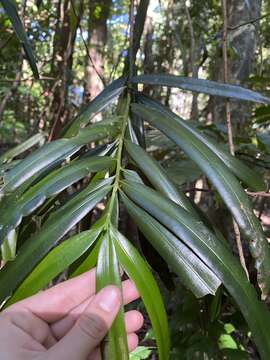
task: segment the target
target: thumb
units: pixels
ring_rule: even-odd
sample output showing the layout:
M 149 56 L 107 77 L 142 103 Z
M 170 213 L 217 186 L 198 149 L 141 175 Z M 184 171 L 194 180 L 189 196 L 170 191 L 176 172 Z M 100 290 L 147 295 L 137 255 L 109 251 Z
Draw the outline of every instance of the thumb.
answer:
M 121 291 L 115 286 L 111 285 L 102 289 L 93 299 L 84 312 L 77 321 L 76 323 L 67 335 L 59 341 L 56 345 L 49 349 L 47 354 L 49 358 L 63 360 L 86 359 L 95 349 L 100 343 L 111 326 L 119 310 L 121 302 Z

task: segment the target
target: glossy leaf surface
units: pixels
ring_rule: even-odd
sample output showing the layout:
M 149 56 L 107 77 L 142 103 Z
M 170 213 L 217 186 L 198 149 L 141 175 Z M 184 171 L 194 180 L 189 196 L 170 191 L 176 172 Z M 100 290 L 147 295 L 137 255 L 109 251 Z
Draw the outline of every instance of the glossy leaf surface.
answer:
M 138 98 L 141 103 L 147 106 L 154 107 L 163 112 L 165 116 L 173 117 L 180 125 L 184 127 L 189 131 L 199 140 L 215 153 L 234 174 L 248 186 L 256 191 L 260 191 L 265 189 L 265 184 L 261 175 L 256 172 L 249 167 L 244 163 L 232 155 L 222 147 L 214 140 L 194 127 L 190 122 L 184 120 L 166 107 L 160 103 L 154 100 L 143 95 L 138 96 Z
M 168 178 L 164 170 L 159 163 L 148 154 L 144 149 L 137 145 L 129 141 L 125 141 L 125 147 L 128 153 L 155 187 L 155 188 L 159 190 L 166 195 L 171 199 L 192 213 L 196 216 L 197 215 L 189 200 L 185 195 L 185 194 L 178 191 L 175 186 Z
M 45 135 L 42 133 L 38 133 L 22 143 L 4 153 L 4 154 L 0 156 L 0 165 L 6 162 L 11 160 L 15 157 L 21 154 L 32 147 L 37 144 L 43 144 L 43 143 L 45 140 Z
M 112 227 L 112 235 L 116 248 L 118 258 L 121 265 L 130 278 L 134 281 L 144 303 L 153 327 L 156 337 L 158 349 L 159 357 L 160 360 L 165 360 L 169 359 L 170 338 L 168 328 L 167 318 L 162 298 L 159 289 L 149 268 L 136 249 L 118 230 Z
M 14 262 L 9 263 L 0 271 L 0 301 L 2 301 L 14 291 L 20 283 L 28 274 L 33 268 L 66 233 L 75 225 L 100 201 L 105 197 L 111 188 L 110 183 L 112 179 L 106 179 L 106 180 L 93 184 L 92 183 L 81 192 L 74 197 L 58 210 L 52 213 L 51 215 L 38 232 L 31 236 L 21 247 Z
M 10 196 L 9 201 L 4 201 L 0 202 L 0 245 L 11 230 L 20 224 L 22 217 L 26 216 L 34 211 L 38 207 L 43 204 L 46 199 L 55 195 L 62 191 L 72 184 L 93 172 L 99 171 L 110 168 L 114 163 L 114 159 L 109 157 L 100 157 L 96 156 L 75 161 L 59 169 L 55 170 L 31 187 L 24 193 L 20 197 L 16 194 Z
M 259 103 L 270 104 L 270 99 L 257 92 L 235 85 L 226 84 L 224 83 L 207 80 L 188 77 L 183 77 L 174 75 L 162 74 L 151 74 L 147 75 L 141 75 L 133 77 L 132 80 L 133 83 L 141 83 L 151 85 L 158 85 L 163 86 L 174 87 L 194 92 L 203 93 L 210 95 L 242 100 L 249 101 L 257 102 Z
M 98 256 L 100 245 L 100 239 L 99 241 L 98 239 L 93 248 L 92 248 L 88 251 L 87 252 L 85 258 L 84 258 L 80 261 L 78 265 L 73 268 L 71 266 L 71 270 L 69 274 L 69 278 L 72 278 L 77 276 L 95 267 L 97 263 Z
M 228 249 L 221 242 L 217 240 L 213 233 L 207 229 L 201 221 L 194 220 L 184 209 L 155 191 L 143 185 L 130 183 L 123 183 L 122 187 L 126 194 L 137 204 L 154 217 L 178 237 L 199 257 L 206 263 L 223 283 L 238 305 L 251 329 L 252 333 L 261 355 L 262 359 L 268 359 L 270 355 L 270 344 L 268 340 L 268 336 L 267 329 L 270 325 L 270 316 L 264 304 L 257 299 L 257 295 L 254 289 L 247 279 L 245 274 L 241 266 Z
M 99 251 L 97 266 L 96 281 L 97 291 L 101 290 L 105 286 L 113 284 L 122 289 L 119 265 L 113 241 L 108 232 L 107 232 L 101 240 L 101 245 Z M 124 320 L 124 310 L 122 305 L 112 326 L 104 340 L 102 346 L 103 359 L 108 360 L 112 359 L 119 360 L 128 360 L 129 358 L 127 343 L 127 338 Z
M 175 273 L 179 276 L 184 285 L 194 293 L 196 297 L 202 297 L 208 294 L 215 294 L 216 290 L 220 286 L 221 282 L 214 272 L 193 252 L 178 238 L 175 236 L 162 225 L 146 212 L 132 202 L 123 193 L 121 197 L 125 206 L 133 219 L 141 231 L 153 246 L 170 266 Z
M 268 295 L 270 288 L 270 255 L 269 246 L 262 229 L 260 223 L 254 214 L 249 199 L 238 181 L 217 155 L 191 132 L 179 123 L 174 117 L 164 113 L 157 108 L 142 105 L 134 104 L 132 109 L 138 113 L 172 140 L 197 164 L 210 180 L 217 190 L 238 224 L 242 231 L 249 240 L 250 251 L 255 261 L 255 265 L 258 272 L 258 282 L 261 288 L 263 296 Z
M 77 151 L 84 145 L 90 142 L 103 139 L 108 136 L 113 134 L 114 127 L 98 125 L 100 126 L 94 126 L 87 128 L 82 131 L 75 137 L 71 139 L 60 139 L 46 144 L 41 148 L 31 154 L 8 172 L 4 179 L 5 184 L 2 188 L 0 194 L 1 195 L 11 192 L 18 187 L 35 174 L 39 173 L 43 171 L 53 164 L 64 161 Z
M 66 240 L 52 250 L 50 252 L 32 271 L 16 290 L 11 298 L 7 303 L 7 306 L 19 301 L 36 293 L 41 290 L 46 286 L 59 274 L 63 271 L 86 251 L 96 240 L 100 232 L 98 229 L 85 231 Z

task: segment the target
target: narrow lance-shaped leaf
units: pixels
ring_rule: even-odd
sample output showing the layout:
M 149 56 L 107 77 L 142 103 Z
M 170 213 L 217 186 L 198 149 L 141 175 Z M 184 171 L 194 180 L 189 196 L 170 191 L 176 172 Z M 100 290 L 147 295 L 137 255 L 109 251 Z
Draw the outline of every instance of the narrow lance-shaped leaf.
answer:
M 8 171 L 18 164 L 21 160 L 15 160 L 8 162 L 1 165 L 0 166 L 0 189 L 2 186 L 2 178 L 5 177 L 6 172 Z
M 131 142 L 126 140 L 125 143 L 125 147 L 128 153 L 131 157 L 136 163 L 154 186 L 164 194 L 184 208 L 189 211 L 195 216 L 197 216 L 196 212 L 192 206 L 191 203 L 184 193 L 179 192 L 174 185 L 168 178 L 163 168 L 159 164 L 158 162 L 148 155 L 148 153 L 139 146 Z
M 122 290 L 120 271 L 114 244 L 108 231 L 102 239 L 98 257 L 96 277 L 96 283 L 97 291 L 101 290 L 104 287 L 112 284 L 117 286 Z M 122 305 L 113 324 L 103 342 L 102 346 L 103 360 L 109 360 L 113 359 L 118 360 L 128 360 L 129 358 L 127 342 L 127 338 L 124 321 L 124 310 Z
M 170 266 L 174 272 L 178 275 L 184 285 L 192 291 L 196 297 L 202 297 L 208 294 L 214 294 L 221 283 L 220 279 L 216 275 L 206 264 L 179 239 L 175 236 L 151 216 L 128 199 L 126 195 L 121 194 L 121 198 L 130 215 L 142 232 L 152 245 Z
M 163 173 L 164 174 L 159 174 L 159 169 L 155 169 L 155 165 L 150 171 L 146 170 L 148 173 L 148 178 L 152 184 L 157 183 L 160 191 L 164 194 L 166 194 L 169 198 L 177 203 L 182 206 L 179 200 L 179 195 L 174 191 L 178 191 L 177 190 L 165 173 L 161 166 L 160 167 Z M 193 203 L 193 207 L 189 201 L 186 208 L 192 215 L 195 218 L 201 219 L 209 228 L 214 230 L 215 233 L 219 240 L 229 246 L 227 241 L 216 226 L 212 224 L 202 210 Z M 123 173 L 125 180 L 133 182 L 138 182 L 144 185 L 144 182 L 136 171 L 127 169 L 123 169 Z M 160 178 L 156 179 L 158 173 Z M 171 184 L 171 186 L 167 187 L 167 184 Z M 173 194 L 176 194 L 174 198 Z M 150 157 L 146 152 L 146 154 Z M 180 196 L 184 194 L 180 194 Z
M 142 179 L 138 173 L 136 171 L 128 169 L 123 169 L 123 175 L 126 180 L 129 180 L 133 182 L 138 182 L 143 184 L 144 183 Z
M 142 105 L 134 104 L 132 109 L 137 112 L 153 125 L 163 132 L 181 148 L 185 151 L 185 152 L 202 170 L 207 176 L 213 184 L 237 222 L 242 231 L 249 240 L 250 251 L 255 261 L 255 265 L 258 272 L 258 283 L 261 288 L 263 297 L 266 297 L 269 292 L 270 286 L 270 257 L 269 246 L 265 237 L 260 223 L 254 214 L 249 199 L 238 181 L 216 154 L 176 120 L 173 116 L 166 115 L 158 109 L 151 107 Z
M 9 192 L 11 192 L 18 187 L 35 174 L 39 173 L 43 171 L 53 164 L 61 162 L 69 157 L 77 151 L 84 145 L 90 142 L 100 140 L 114 134 L 116 130 L 116 128 L 112 126 L 96 126 L 94 125 L 83 130 L 75 137 L 71 139 L 60 139 L 47 144 L 33 153 L 8 172 L 4 179 L 4 185 L 0 192 L 0 197 Z
M 226 84 L 224 83 L 207 80 L 188 77 L 183 77 L 174 75 L 162 74 L 151 74 L 147 75 L 141 75 L 133 77 L 132 80 L 133 83 L 139 83 L 151 85 L 158 85 L 163 86 L 174 87 L 199 93 L 205 93 L 209 95 L 218 96 L 235 99 L 255 102 L 267 104 L 270 104 L 270 99 L 257 92 L 235 85 Z
M 104 234 L 102 235 L 99 238 L 96 242 L 93 248 L 89 249 L 84 255 L 73 264 L 69 267 L 69 271 L 68 274 L 69 278 L 71 278 L 79 275 L 95 267 L 96 266 L 99 252 L 99 250 L 102 240 Z M 107 222 L 106 210 L 101 217 L 91 226 L 91 230 L 100 229 L 104 230 L 104 228 Z M 96 174 L 97 175 L 100 173 Z
M 32 147 L 38 144 L 41 145 L 43 144 L 45 140 L 45 136 L 42 132 L 31 137 L 27 140 L 13 148 L 9 150 L 2 155 L 0 157 L 0 165 L 6 162 L 11 160 L 15 157 L 30 149 Z
M 206 228 L 202 222 L 192 218 L 189 213 L 175 203 L 145 185 L 122 182 L 122 188 L 129 198 L 144 209 L 178 237 L 199 257 L 207 264 L 224 284 L 240 308 L 251 330 L 262 359 L 267 360 L 270 356 L 270 344 L 268 337 L 268 329 L 270 325 L 270 316 L 264 304 L 257 299 L 257 295 L 253 287 L 249 282 L 240 264 L 227 248 L 221 242 L 217 240 L 213 233 Z
M 69 269 L 69 276 L 67 277 L 72 278 L 78 276 L 81 274 L 86 272 L 95 267 L 97 263 L 98 255 L 101 242 L 99 241 L 102 239 L 98 239 L 93 248 L 89 249 L 78 261 L 71 265 Z
M 77 160 L 61 168 L 55 170 L 31 187 L 20 196 L 15 192 L 14 196 L 11 195 L 8 200 L 0 202 L 0 245 L 7 235 L 8 236 L 9 232 L 20 224 L 22 217 L 26 216 L 33 212 L 38 207 L 42 205 L 46 199 L 59 193 L 75 182 L 88 175 L 92 172 L 99 171 L 110 168 L 114 163 L 114 159 L 109 157 L 100 157 L 96 156 L 93 157 Z
M 162 298 L 159 289 L 149 268 L 136 249 L 118 230 L 111 226 L 112 239 L 113 238 L 118 258 L 121 265 L 130 278 L 133 280 L 141 296 L 152 324 L 156 339 L 158 348 L 159 360 L 165 360 L 169 359 L 170 341 L 167 318 Z
M 19 40 L 22 45 L 27 59 L 29 63 L 33 73 L 36 79 L 38 79 L 39 75 L 34 56 L 30 43 L 26 34 L 23 26 L 18 14 L 14 1 L 10 0 L 0 0 L 2 5 L 5 10 L 11 21 L 17 36 Z
M 156 108 L 168 116 L 173 116 L 178 123 L 189 131 L 201 141 L 219 157 L 224 163 L 238 178 L 244 182 L 244 184 L 257 191 L 262 191 L 265 187 L 263 179 L 259 174 L 246 165 L 241 161 L 232 155 L 222 147 L 214 140 L 208 136 L 204 134 L 199 131 L 193 126 L 189 122 L 182 119 L 166 107 L 160 103 L 150 98 L 140 94 L 138 97 L 140 103 L 144 104 L 144 105 Z
M 75 196 L 62 207 L 51 214 L 47 221 L 43 225 L 40 230 L 28 239 L 21 247 L 16 257 L 15 261 L 9 263 L 0 271 L 0 302 L 6 299 L 17 287 L 33 268 L 64 235 L 75 225 L 90 211 L 94 208 L 95 205 L 105 197 L 111 188 L 110 184 L 112 180 L 110 178 L 97 183 L 92 183 L 81 192 Z
M 109 85 L 88 104 L 84 107 L 73 121 L 64 134 L 65 137 L 71 137 L 77 134 L 79 128 L 89 123 L 92 116 L 101 111 L 105 108 L 117 97 L 121 94 L 125 86 L 126 78 L 122 77 L 114 81 Z
M 70 265 L 90 248 L 96 240 L 101 230 L 101 229 L 88 230 L 83 232 L 68 239 L 50 251 L 50 252 L 32 271 L 29 275 L 20 285 L 6 304 L 8 306 L 29 296 L 33 295 L 46 286 L 59 274 L 69 267 Z

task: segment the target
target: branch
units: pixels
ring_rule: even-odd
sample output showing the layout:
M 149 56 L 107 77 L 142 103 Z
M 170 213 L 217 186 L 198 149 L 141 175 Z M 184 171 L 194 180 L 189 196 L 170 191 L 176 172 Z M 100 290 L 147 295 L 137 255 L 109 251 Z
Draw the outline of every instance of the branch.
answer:
M 270 13 L 268 13 L 264 15 L 263 16 L 252 19 L 235 26 L 232 27 L 230 26 L 226 28 L 230 31 L 238 30 L 237 29 L 239 28 L 249 24 L 253 24 L 269 16 L 270 16 Z
M 0 45 L 0 52 L 5 48 L 13 37 L 14 35 L 14 33 L 12 33 L 12 34 L 8 36 L 6 40 Z
M 5 82 L 9 83 L 9 82 L 13 83 L 14 81 L 18 82 L 37 81 L 46 81 L 50 80 L 52 81 L 57 80 L 57 79 L 53 77 L 48 77 L 44 76 L 42 77 L 41 77 L 37 79 L 33 77 L 23 78 L 18 80 L 16 79 L 2 79 L 1 78 L 0 83 L 5 83 Z
M 246 189 L 246 194 L 250 196 L 257 197 L 257 196 L 264 197 L 270 197 L 270 193 L 268 192 L 260 191 L 262 192 L 255 192 L 247 191 Z M 190 188 L 182 190 L 185 192 L 185 193 L 197 191 L 204 192 L 208 192 L 211 190 L 204 188 L 199 188 L 193 187 L 195 188 Z
M 182 190 L 185 192 L 185 193 L 197 191 L 204 192 L 210 192 L 210 190 L 205 188 L 199 188 L 193 187 L 195 188 L 190 188 Z
M 246 191 L 247 194 L 254 197 L 260 196 L 261 197 L 270 197 L 270 193 L 268 192 L 262 192 L 264 191 L 258 192 L 254 192 Z

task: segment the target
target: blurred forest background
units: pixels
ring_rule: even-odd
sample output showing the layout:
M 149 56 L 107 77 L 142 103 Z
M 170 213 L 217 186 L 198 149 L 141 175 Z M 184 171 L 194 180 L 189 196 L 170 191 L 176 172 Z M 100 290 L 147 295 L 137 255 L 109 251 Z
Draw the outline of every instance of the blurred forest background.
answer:
M 62 128 L 72 120 L 82 106 L 92 100 L 110 82 L 122 75 L 128 52 L 128 37 L 130 0 L 21 0 L 16 2 L 36 58 L 41 79 L 35 79 L 8 17 L 0 5 L 0 154 L 40 132 L 50 141 L 60 136 Z M 141 42 L 137 56 L 136 73 L 166 73 L 220 81 L 224 81 L 223 50 L 223 29 L 224 17 L 221 0 L 149 0 Z M 169 312 L 177 315 L 170 319 L 174 359 L 258 359 L 257 354 L 250 339 L 250 335 L 241 315 L 223 293 L 223 301 L 206 298 L 199 300 L 181 286 L 164 265 L 157 264 L 156 269 L 159 275 Z M 270 0 L 228 0 L 227 28 L 228 46 L 228 82 L 250 88 L 270 97 Z M 199 168 L 170 142 L 166 140 L 156 131 L 150 129 L 146 134 L 147 148 L 165 166 L 177 185 L 186 191 L 215 222 L 231 244 L 238 257 L 238 252 L 231 218 L 217 196 L 207 196 L 212 190 Z M 270 173 L 270 106 L 252 104 L 245 102 L 231 101 L 233 137 L 236 156 L 258 171 L 268 181 Z M 144 92 L 168 105 L 188 121 L 199 120 L 202 130 L 227 147 L 226 101 L 221 98 L 193 94 L 176 89 L 144 86 Z M 268 192 L 249 194 L 266 233 L 270 239 L 270 204 Z M 253 263 L 248 254 L 247 245 L 243 242 L 243 250 L 251 280 L 255 279 Z M 147 332 L 144 344 L 151 349 L 153 336 L 147 325 L 141 337 Z

